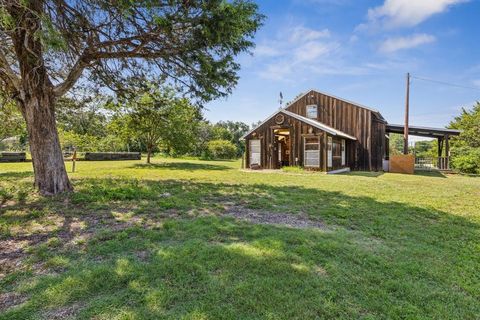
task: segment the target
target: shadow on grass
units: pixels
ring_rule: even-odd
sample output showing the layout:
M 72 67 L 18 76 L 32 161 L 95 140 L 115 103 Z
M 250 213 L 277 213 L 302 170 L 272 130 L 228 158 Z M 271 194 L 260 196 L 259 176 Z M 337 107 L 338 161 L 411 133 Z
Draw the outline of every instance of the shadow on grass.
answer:
M 442 178 L 446 178 L 446 176 L 440 171 L 434 170 L 428 171 L 430 170 L 416 170 L 415 173 L 415 175 L 421 176 L 432 177 Z
M 375 178 L 380 176 L 384 174 L 384 172 L 382 171 L 376 171 L 378 172 L 370 171 L 372 172 L 364 171 L 349 171 L 351 172 L 341 173 L 339 174 L 346 175 L 357 176 L 366 177 L 370 177 Z
M 33 176 L 33 171 L 22 171 L 20 172 L 16 171 L 14 172 L 6 172 L 0 173 L 0 179 L 17 179 L 24 178 L 28 177 Z
M 174 180 L 160 181 L 143 181 L 127 179 L 83 179 L 75 181 L 77 191 L 73 194 L 24 205 L 13 205 L 2 209 L 0 220 L 2 226 L 25 226 L 21 229 L 27 232 L 29 225 L 49 224 L 43 231 L 35 228 L 37 242 L 31 242 L 28 257 L 43 269 L 42 274 L 15 272 L 0 281 L 2 291 L 16 291 L 26 296 L 26 302 L 0 313 L 0 319 L 51 318 L 70 310 L 78 318 L 206 318 L 211 319 L 268 318 L 283 319 L 340 318 L 400 318 L 407 313 L 412 317 L 442 318 L 449 315 L 472 319 L 480 313 L 478 301 L 478 266 L 471 256 L 478 244 L 479 225 L 460 216 L 395 202 L 380 202 L 370 197 L 354 197 L 338 192 L 291 186 L 286 191 L 284 187 L 264 184 L 250 185 L 233 185 Z M 325 222 L 331 229 L 292 229 L 284 226 L 254 225 L 221 216 L 224 207 L 232 204 L 264 211 L 297 214 L 302 213 Z M 33 206 L 41 206 L 42 216 L 25 218 L 16 214 Z M 52 227 L 55 221 L 52 217 L 60 218 L 57 228 Z
M 195 163 L 189 162 L 166 162 L 164 163 L 155 163 L 149 164 L 145 163 L 132 165 L 132 168 L 143 169 L 150 169 L 154 168 L 158 169 L 181 170 L 185 171 L 206 170 L 228 170 L 233 168 L 227 166 L 214 164 Z

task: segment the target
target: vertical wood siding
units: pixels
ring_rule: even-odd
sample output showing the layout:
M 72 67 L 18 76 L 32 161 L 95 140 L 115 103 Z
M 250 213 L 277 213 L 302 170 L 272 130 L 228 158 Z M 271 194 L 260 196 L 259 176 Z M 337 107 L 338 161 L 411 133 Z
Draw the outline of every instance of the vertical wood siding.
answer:
M 372 171 L 382 170 L 382 159 L 384 154 L 385 142 L 385 121 L 379 118 L 375 112 L 336 98 L 325 95 L 315 91 L 311 91 L 287 107 L 287 110 L 306 117 L 306 105 L 313 104 L 318 105 L 317 120 L 327 125 L 344 132 L 357 138 L 356 142 L 347 143 L 347 163 L 352 170 L 363 170 Z

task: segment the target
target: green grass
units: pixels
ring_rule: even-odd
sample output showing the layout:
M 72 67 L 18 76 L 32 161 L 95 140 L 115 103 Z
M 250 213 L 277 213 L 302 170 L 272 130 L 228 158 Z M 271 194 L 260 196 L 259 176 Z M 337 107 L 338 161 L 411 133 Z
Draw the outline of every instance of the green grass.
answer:
M 327 319 L 337 318 L 360 319 L 479 319 L 480 313 L 480 178 L 430 173 L 407 175 L 355 172 L 347 174 L 333 175 L 297 170 L 273 172 L 247 172 L 239 170 L 240 161 L 204 161 L 155 158 L 151 166 L 139 161 L 109 162 L 77 162 L 77 172 L 70 175 L 76 191 L 70 195 L 46 199 L 33 192 L 31 163 L 0 164 L 0 244 L 2 248 L 0 270 L 0 319 L 78 318 L 83 319 Z M 254 224 L 225 216 L 225 210 L 232 205 L 262 212 L 298 215 L 323 222 L 327 227 L 301 229 L 280 225 Z

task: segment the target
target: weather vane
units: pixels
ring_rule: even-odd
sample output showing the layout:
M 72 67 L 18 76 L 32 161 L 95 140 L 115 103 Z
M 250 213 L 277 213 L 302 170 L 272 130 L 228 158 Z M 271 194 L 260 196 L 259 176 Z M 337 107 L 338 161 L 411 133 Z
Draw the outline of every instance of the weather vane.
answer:
M 281 91 L 279 94 L 279 100 L 280 108 L 282 108 L 283 100 L 283 95 Z

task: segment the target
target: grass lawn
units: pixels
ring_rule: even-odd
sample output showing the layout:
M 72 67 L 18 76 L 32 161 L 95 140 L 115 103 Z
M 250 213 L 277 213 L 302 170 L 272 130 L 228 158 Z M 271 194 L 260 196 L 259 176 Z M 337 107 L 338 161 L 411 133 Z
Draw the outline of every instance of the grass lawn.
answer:
M 294 172 L 247 172 L 239 170 L 240 162 L 226 162 L 164 159 L 156 158 L 151 166 L 139 161 L 109 162 L 77 162 L 77 173 L 70 175 L 76 190 L 73 194 L 47 199 L 39 197 L 32 190 L 31 163 L 0 164 L 0 319 L 278 319 L 348 318 L 353 319 L 480 319 L 480 178 L 437 174 L 407 175 L 368 173 L 353 173 L 340 175 Z

